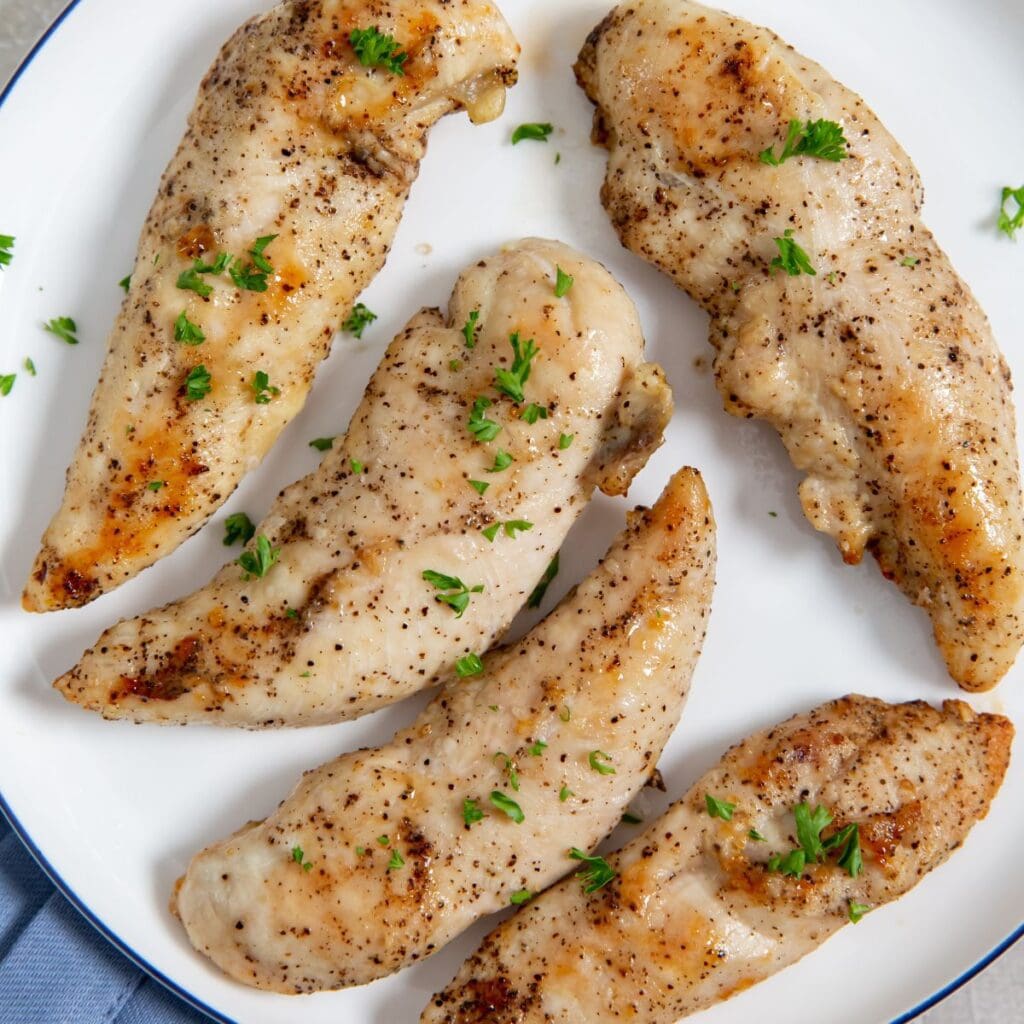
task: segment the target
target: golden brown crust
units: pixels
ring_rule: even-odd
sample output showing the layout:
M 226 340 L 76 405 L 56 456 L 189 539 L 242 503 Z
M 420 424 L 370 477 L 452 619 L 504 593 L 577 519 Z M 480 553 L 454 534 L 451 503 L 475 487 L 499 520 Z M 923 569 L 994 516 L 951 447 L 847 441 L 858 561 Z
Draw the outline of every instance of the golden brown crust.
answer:
M 62 507 L 46 531 L 22 599 L 26 611 L 46 611 L 86 604 L 164 556 L 197 531 L 266 452 L 304 402 L 318 365 L 357 297 L 383 265 L 425 149 L 427 132 L 438 117 L 465 106 L 480 119 L 499 114 L 505 86 L 514 82 L 518 47 L 496 7 L 487 0 L 288 0 L 244 25 L 226 44 L 202 84 L 185 137 L 167 169 L 141 235 L 129 292 L 114 327 L 82 440 L 69 472 Z M 211 264 L 217 253 L 229 253 L 244 267 L 258 238 L 276 235 L 265 252 L 273 267 L 262 292 L 235 286 L 228 273 L 202 275 L 207 296 L 177 286 L 197 258 Z M 409 56 L 402 76 L 361 65 L 347 37 L 351 29 L 371 25 L 393 34 Z M 196 346 L 176 341 L 175 324 L 182 311 L 207 337 Z M 200 366 L 210 374 L 210 393 L 190 400 L 185 378 Z M 252 383 L 256 371 L 266 372 L 278 393 L 266 405 L 255 402 Z
M 1009 670 L 1024 639 L 1024 527 L 1010 379 L 986 317 L 921 219 L 922 190 L 915 166 L 862 100 L 767 30 L 687 0 L 640 0 L 617 7 L 588 38 L 576 66 L 577 78 L 596 107 L 595 138 L 610 149 L 602 198 L 623 244 L 667 273 L 711 314 L 717 384 L 729 413 L 765 419 L 779 431 L 796 466 L 806 474 L 799 496 L 809 522 L 834 538 L 845 562 L 856 564 L 868 550 L 886 575 L 931 616 L 936 639 L 953 677 L 967 690 L 988 690 Z M 798 157 L 772 168 L 758 158 L 768 148 L 780 149 L 791 120 L 836 120 L 848 139 L 848 158 L 838 163 Z M 816 275 L 789 276 L 771 266 L 786 230 L 806 252 Z
M 808 954 L 846 923 L 855 902 L 874 910 L 901 896 L 959 847 L 974 824 L 985 816 L 1006 771 L 1014 727 L 1002 716 L 974 714 L 967 705 L 948 701 L 940 711 L 920 702 L 895 705 L 851 695 L 752 736 L 735 747 L 656 823 L 608 860 L 618 877 L 589 896 L 573 878 L 549 890 L 491 933 L 448 988 L 436 996 L 420 1018 L 424 1024 L 614 1024 L 628 1014 L 649 1024 L 670 1024 L 750 987 Z M 853 878 L 831 855 L 790 877 L 767 867 L 770 856 L 798 846 L 792 810 L 800 802 L 829 809 L 834 819 L 820 834 L 826 840 L 846 824 L 858 824 L 864 867 Z M 735 805 L 731 821 L 709 817 L 705 802 L 707 794 Z

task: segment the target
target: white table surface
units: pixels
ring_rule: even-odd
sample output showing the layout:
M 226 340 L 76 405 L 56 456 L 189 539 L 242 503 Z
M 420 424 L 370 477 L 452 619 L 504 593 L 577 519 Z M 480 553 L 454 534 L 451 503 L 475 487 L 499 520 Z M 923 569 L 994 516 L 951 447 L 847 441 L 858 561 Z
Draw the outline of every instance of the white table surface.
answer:
M 1007 1024 L 1024 1019 L 1024 943 L 1018 943 L 965 987 L 920 1018 L 921 1024 Z M 4 82 L 55 16 L 66 6 L 68 0 L 0 0 L 0 83 Z M 139 0 L 123 0 L 127 12 Z M 4 201 L 0 197 L 0 211 Z

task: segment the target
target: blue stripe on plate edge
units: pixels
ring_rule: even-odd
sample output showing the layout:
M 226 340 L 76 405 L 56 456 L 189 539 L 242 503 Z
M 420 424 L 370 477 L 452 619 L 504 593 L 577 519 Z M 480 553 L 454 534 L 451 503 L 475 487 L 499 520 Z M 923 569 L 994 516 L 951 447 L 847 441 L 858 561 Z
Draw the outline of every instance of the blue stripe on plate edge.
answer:
M 87 906 L 58 874 L 28 834 L 0 792 L 0 810 L 40 867 L 53 883 L 90 924 L 127 957 L 162 985 L 189 1004 L 221 1024 L 237 1023 L 222 1015 L 171 980 L 138 954 L 106 926 Z M 947 985 L 906 1013 L 895 1019 L 891 1024 L 907 1024 L 955 992 L 993 962 L 1024 936 L 1024 922 L 988 954 Z M 38 54 L 81 0 L 71 0 L 52 23 L 14 72 L 0 93 L 0 107 L 5 102 L 24 73 Z

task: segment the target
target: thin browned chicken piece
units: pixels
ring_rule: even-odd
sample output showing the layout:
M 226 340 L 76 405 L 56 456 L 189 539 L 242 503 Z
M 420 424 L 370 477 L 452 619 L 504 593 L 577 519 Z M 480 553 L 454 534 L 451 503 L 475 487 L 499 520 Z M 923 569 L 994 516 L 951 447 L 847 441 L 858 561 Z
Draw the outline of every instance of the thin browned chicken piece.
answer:
M 900 897 L 962 844 L 972 826 L 986 815 L 1007 768 L 1014 727 L 1004 717 L 976 714 L 963 702 L 948 701 L 940 711 L 922 702 L 895 705 L 851 695 L 742 741 L 646 832 L 607 860 L 616 877 L 588 895 L 578 878 L 564 880 L 491 933 L 448 988 L 435 997 L 420 1019 L 425 1024 L 610 1024 L 628 1019 L 651 1024 L 670 1024 L 741 992 L 809 954 L 847 922 Z M 833 818 L 816 836 L 828 847 L 830 838 L 855 825 L 861 866 L 857 871 L 848 837 L 802 867 L 788 858 L 800 847 L 794 808 L 828 810 Z M 714 817 L 709 812 L 708 797 L 721 802 Z
M 47 529 L 23 597 L 25 610 L 41 612 L 86 604 L 168 554 L 199 529 L 264 455 L 304 403 L 316 370 L 356 298 L 382 267 L 424 153 L 428 129 L 442 116 L 462 106 L 479 122 L 501 114 L 506 87 L 515 81 L 518 46 L 496 6 L 486 0 L 288 0 L 243 26 L 224 47 L 202 85 L 183 141 L 165 174 L 140 239 L 129 291 L 113 329 L 83 438 L 70 467 L 62 506 Z M 349 35 L 373 28 L 393 37 L 404 62 L 364 67 Z
M 682 710 L 705 634 L 714 579 L 715 535 L 710 503 L 697 471 L 677 472 L 654 507 L 636 511 L 602 562 L 556 610 L 519 642 L 485 656 L 482 673 L 467 679 L 452 678 L 411 726 L 382 747 L 350 753 L 307 773 L 293 792 L 265 821 L 253 824 L 196 855 L 174 896 L 174 907 L 195 946 L 230 976 L 255 987 L 293 994 L 367 983 L 431 955 L 475 921 L 549 885 L 573 866 L 563 855 L 567 843 L 590 847 L 609 832 L 652 772 Z
M 596 489 L 622 495 L 659 445 L 673 405 L 661 368 L 644 361 L 644 341 L 636 308 L 619 283 L 598 263 L 559 243 L 532 238 L 476 261 L 457 281 L 446 317 L 437 309 L 421 310 L 390 345 L 343 437 L 338 437 L 317 470 L 285 489 L 258 528 L 245 559 L 256 557 L 261 539 L 275 562 L 257 578 L 231 561 L 194 594 L 109 628 L 56 685 L 68 699 L 108 717 L 169 724 L 202 723 L 258 728 L 324 724 L 363 715 L 446 679 L 458 659 L 490 649 L 524 606 Z M 496 369 L 513 367 L 517 352 L 533 352 L 519 402 L 496 388 Z M 567 295 L 554 295 L 559 267 L 575 279 Z M 452 605 L 442 595 L 458 582 L 471 589 Z M 440 589 L 423 573 L 439 573 L 456 581 Z M 475 414 L 485 418 L 493 434 L 473 424 Z
M 662 269 L 710 313 L 718 386 L 731 414 L 765 419 L 779 431 L 795 465 L 806 474 L 799 496 L 811 525 L 834 538 L 846 562 L 859 563 L 865 548 L 875 555 L 883 572 L 931 616 L 937 642 L 953 678 L 967 690 L 988 690 L 1007 672 L 1024 640 L 1021 499 L 1010 377 L 984 314 L 921 219 L 922 189 L 914 164 L 859 97 L 765 29 L 687 0 L 640 0 L 617 7 L 590 36 L 575 67 L 580 83 L 596 106 L 595 137 L 610 150 L 602 198 L 624 245 Z M 791 122 L 838 121 L 848 141 L 848 157 L 837 162 L 798 155 L 772 167 L 758 157 L 769 148 L 778 159 Z M 776 239 L 802 247 L 814 272 L 791 276 L 771 263 L 781 255 Z

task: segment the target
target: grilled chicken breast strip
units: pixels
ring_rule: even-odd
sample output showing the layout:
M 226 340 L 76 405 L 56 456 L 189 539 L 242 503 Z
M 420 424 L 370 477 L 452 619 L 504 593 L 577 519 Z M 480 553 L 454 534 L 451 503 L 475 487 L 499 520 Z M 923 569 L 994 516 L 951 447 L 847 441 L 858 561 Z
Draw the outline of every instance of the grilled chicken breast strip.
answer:
M 172 723 L 202 722 L 253 727 L 318 724 L 356 717 L 440 681 L 460 656 L 484 651 L 503 633 L 540 579 L 596 487 L 620 495 L 660 441 L 671 412 L 671 395 L 659 367 L 643 362 L 643 339 L 635 307 L 619 284 L 601 266 L 559 243 L 528 239 L 472 266 L 457 283 L 446 320 L 437 309 L 421 311 L 391 345 L 348 429 L 316 471 L 284 491 L 258 529 L 251 551 L 263 536 L 280 557 L 263 578 L 252 578 L 230 562 L 201 590 L 160 610 L 115 625 L 57 685 L 67 698 L 108 717 Z M 497 369 L 511 373 L 515 363 L 513 336 L 524 359 L 530 342 L 536 349 L 518 403 L 495 387 Z M 458 595 L 456 585 L 438 589 L 423 573 L 440 573 L 481 591 Z M 558 266 L 576 279 L 562 299 L 554 293 Z
M 685 469 L 674 477 L 653 509 L 636 511 L 598 569 L 523 641 L 488 656 L 482 676 L 448 684 L 411 727 L 380 749 L 351 753 L 308 774 L 270 818 L 208 848 L 193 860 L 175 898 L 176 909 L 194 946 L 239 982 L 291 994 L 371 982 L 431 954 L 479 918 L 507 906 L 516 892 L 540 890 L 571 868 L 567 846 L 591 847 L 617 824 L 630 799 L 649 777 L 679 717 L 705 633 L 715 565 L 713 515 L 699 474 Z
M 928 612 L 949 673 L 967 690 L 992 688 L 1010 667 L 1022 643 L 1022 509 L 1010 377 L 984 314 L 921 219 L 922 189 L 914 164 L 860 98 L 767 30 L 686 0 L 639 0 L 618 6 L 589 37 L 576 68 L 580 83 L 597 106 L 595 137 L 610 149 L 602 198 L 624 245 L 665 271 L 710 313 L 718 384 L 728 412 L 765 419 L 778 430 L 796 466 L 806 474 L 799 496 L 809 522 L 835 539 L 846 562 L 857 563 L 868 548 L 885 574 Z M 849 143 L 848 158 L 835 163 L 798 155 L 773 168 L 758 158 L 766 148 L 781 156 L 791 120 L 839 122 Z M 775 238 L 800 245 L 817 275 L 791 276 L 771 266 L 780 253 Z
M 422 1024 L 598 1024 L 630 1018 L 650 1024 L 671 1024 L 754 985 L 813 951 L 849 920 L 900 897 L 959 847 L 999 790 L 1008 762 L 1014 728 L 1005 717 L 975 714 L 962 702 L 948 701 L 940 712 L 921 702 L 896 706 L 854 695 L 831 703 L 751 737 L 734 748 L 655 824 L 607 861 L 617 876 L 604 887 L 588 895 L 577 878 L 565 880 L 496 929 L 421 1017 Z M 833 852 L 794 875 L 768 869 L 769 858 L 800 847 L 792 809 L 800 803 L 829 810 L 834 819 L 819 836 L 826 841 L 849 824 L 857 824 L 863 867 L 853 878 Z M 731 821 L 708 815 L 707 796 L 734 805 Z
M 46 611 L 85 604 L 168 554 L 200 527 L 271 447 L 281 430 L 302 407 L 317 367 L 354 301 L 384 263 L 434 121 L 461 106 L 480 122 L 501 114 L 506 86 L 514 82 L 518 46 L 494 3 L 477 0 L 288 0 L 242 27 L 223 49 L 201 87 L 184 140 L 167 170 L 142 233 L 129 291 L 113 329 L 83 438 L 69 470 L 63 504 L 44 535 L 22 602 L 27 611 Z M 407 58 L 399 75 L 383 67 L 363 67 L 348 37 L 353 30 L 374 27 L 394 37 Z M 229 270 L 197 272 L 194 265 L 216 268 L 221 253 L 235 257 Z M 270 390 L 258 391 L 257 372 L 267 373 Z

